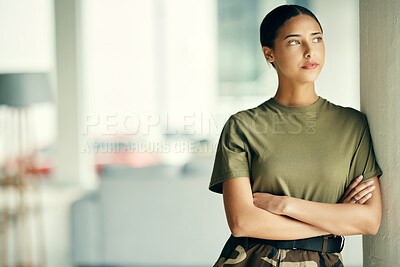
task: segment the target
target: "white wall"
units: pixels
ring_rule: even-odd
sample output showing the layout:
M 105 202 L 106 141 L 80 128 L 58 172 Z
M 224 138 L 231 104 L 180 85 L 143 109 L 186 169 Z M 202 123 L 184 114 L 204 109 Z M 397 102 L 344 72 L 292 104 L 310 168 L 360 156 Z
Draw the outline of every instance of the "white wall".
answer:
M 344 106 L 350 106 L 359 109 L 359 100 L 360 102 L 359 92 L 359 23 L 358 0 L 348 1 L 344 0 L 332 1 L 323 0 L 325 1 L 312 1 L 315 13 L 323 28 L 324 34 L 326 51 L 325 64 L 323 69 L 316 83 L 316 88 L 317 94 L 320 94 L 332 102 Z
M 400 243 L 399 239 L 400 233 L 400 214 L 399 210 L 400 202 L 400 182 L 398 174 L 400 170 L 400 142 L 399 138 L 400 134 L 400 93 L 399 88 L 400 80 L 399 76 L 400 70 L 400 39 L 399 24 L 400 2 L 396 0 L 380 1 L 365 0 L 360 2 L 360 15 L 361 73 L 361 110 L 367 114 L 374 143 L 374 147 L 377 159 L 383 171 L 380 181 L 383 205 L 381 226 L 376 236 L 364 236 L 364 266 L 398 266 L 400 261 Z

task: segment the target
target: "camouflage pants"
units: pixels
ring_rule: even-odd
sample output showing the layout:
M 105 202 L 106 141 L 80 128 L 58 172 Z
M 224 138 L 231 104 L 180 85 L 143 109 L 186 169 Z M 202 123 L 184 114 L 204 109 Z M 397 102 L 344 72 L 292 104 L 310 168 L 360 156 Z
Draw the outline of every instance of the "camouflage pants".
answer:
M 344 267 L 341 253 L 325 253 L 314 251 L 295 249 L 297 250 L 283 249 L 279 249 L 267 244 L 261 243 L 246 243 L 246 237 L 237 238 L 231 235 L 224 247 L 218 259 L 212 267 L 226 267 L 230 266 L 241 267 L 259 267 L 263 266 L 294 267 Z

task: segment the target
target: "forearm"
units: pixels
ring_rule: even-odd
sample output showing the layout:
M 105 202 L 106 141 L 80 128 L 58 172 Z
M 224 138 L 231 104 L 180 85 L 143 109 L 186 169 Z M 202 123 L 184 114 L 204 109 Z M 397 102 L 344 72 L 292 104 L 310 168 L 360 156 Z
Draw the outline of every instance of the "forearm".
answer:
M 291 197 L 285 197 L 285 204 L 282 213 L 286 215 L 324 230 L 337 235 L 348 235 L 369 234 L 373 223 L 373 217 L 368 206 L 346 203 L 341 203 L 335 204 L 315 202 Z
M 299 239 L 323 235 L 332 234 L 329 232 L 321 229 L 315 226 L 281 215 L 274 214 L 254 206 L 253 206 L 246 209 L 238 226 L 238 236 L 245 236 L 257 238 L 277 240 L 286 240 Z

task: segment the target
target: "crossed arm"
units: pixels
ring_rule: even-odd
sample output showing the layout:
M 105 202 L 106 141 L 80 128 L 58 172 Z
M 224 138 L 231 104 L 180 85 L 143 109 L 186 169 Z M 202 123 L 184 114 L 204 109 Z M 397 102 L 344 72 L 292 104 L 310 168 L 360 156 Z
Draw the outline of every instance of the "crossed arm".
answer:
M 375 235 L 379 229 L 381 218 L 381 197 L 379 181 L 377 177 L 370 178 L 375 186 L 374 194 L 362 205 L 356 205 L 353 203 L 344 203 L 332 204 L 315 202 L 284 196 L 277 196 L 265 193 L 255 193 L 256 197 L 253 199 L 250 182 L 248 177 L 239 177 L 227 180 L 223 184 L 223 194 L 225 210 L 228 224 L 234 237 L 244 236 L 268 239 L 283 240 L 298 239 L 328 234 L 345 235 L 353 235 L 362 234 Z

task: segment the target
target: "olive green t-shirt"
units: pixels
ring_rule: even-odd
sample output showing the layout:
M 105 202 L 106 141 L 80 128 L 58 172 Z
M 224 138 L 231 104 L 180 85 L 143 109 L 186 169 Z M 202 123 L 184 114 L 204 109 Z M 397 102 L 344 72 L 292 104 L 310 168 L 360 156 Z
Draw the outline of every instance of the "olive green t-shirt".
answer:
M 365 180 L 376 176 L 380 177 L 383 173 L 376 160 L 375 156 L 367 118 L 365 114 L 351 107 L 344 107 L 334 104 L 319 96 L 318 100 L 311 105 L 299 107 L 284 105 L 272 98 L 253 108 L 240 111 L 230 116 L 223 127 L 219 140 L 208 190 L 218 193 L 222 193 L 222 183 L 229 179 L 237 177 L 250 177 L 252 192 L 265 192 L 277 195 L 284 195 L 312 201 L 328 203 L 337 203 L 353 179 L 363 174 Z

